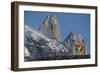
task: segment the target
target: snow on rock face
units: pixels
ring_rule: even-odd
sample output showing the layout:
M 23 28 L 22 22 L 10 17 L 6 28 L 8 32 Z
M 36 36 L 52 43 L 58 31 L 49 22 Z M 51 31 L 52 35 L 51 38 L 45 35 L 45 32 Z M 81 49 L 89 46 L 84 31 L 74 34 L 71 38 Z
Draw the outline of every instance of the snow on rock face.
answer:
M 28 57 L 30 56 L 30 54 L 27 48 L 25 46 L 24 48 L 25 56 Z
M 25 25 L 24 36 L 24 43 L 25 47 L 29 50 L 27 52 L 25 49 L 25 54 L 27 54 L 29 53 L 29 57 L 32 59 L 35 59 L 43 57 L 47 57 L 51 56 L 51 57 L 56 55 L 57 56 L 61 56 L 62 53 L 62 55 L 65 54 L 67 55 L 68 49 L 66 48 L 60 43 L 55 39 L 48 39 L 45 35 L 38 31 L 34 30 L 29 27 Z M 24 55 L 26 56 L 28 55 Z

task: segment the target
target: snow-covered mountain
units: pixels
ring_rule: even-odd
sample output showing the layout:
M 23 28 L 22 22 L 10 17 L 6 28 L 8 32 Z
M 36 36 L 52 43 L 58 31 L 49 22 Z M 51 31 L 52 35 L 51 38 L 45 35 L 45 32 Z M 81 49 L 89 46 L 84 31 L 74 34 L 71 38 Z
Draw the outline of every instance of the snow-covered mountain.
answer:
M 68 51 L 68 49 L 62 45 L 63 44 L 55 39 L 48 38 L 43 34 L 37 30 L 32 29 L 29 27 L 25 25 L 24 32 L 24 43 L 25 47 L 24 45 L 25 49 L 25 61 L 27 61 L 29 59 L 38 59 L 47 57 L 51 57 L 51 58 L 55 56 L 60 56 L 67 55 Z

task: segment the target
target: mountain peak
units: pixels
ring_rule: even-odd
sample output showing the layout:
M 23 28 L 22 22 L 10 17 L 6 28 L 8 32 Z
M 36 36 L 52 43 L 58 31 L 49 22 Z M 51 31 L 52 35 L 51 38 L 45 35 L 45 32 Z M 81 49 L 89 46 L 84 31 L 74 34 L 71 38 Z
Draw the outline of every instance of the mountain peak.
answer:
M 44 24 L 47 23 L 58 24 L 58 22 L 56 16 L 52 14 L 49 14 L 44 20 L 42 23 Z
M 84 55 L 85 53 L 85 49 L 86 47 L 83 37 L 79 34 L 74 33 L 71 31 L 68 36 L 64 41 L 64 43 L 63 41 L 64 45 L 70 48 L 69 50 L 69 54 L 74 55 Z
M 60 30 L 58 22 L 56 16 L 52 14 L 50 14 L 50 16 L 49 14 L 41 24 L 39 28 L 39 32 L 40 31 L 49 38 L 54 39 L 58 39 L 56 40 L 60 41 Z

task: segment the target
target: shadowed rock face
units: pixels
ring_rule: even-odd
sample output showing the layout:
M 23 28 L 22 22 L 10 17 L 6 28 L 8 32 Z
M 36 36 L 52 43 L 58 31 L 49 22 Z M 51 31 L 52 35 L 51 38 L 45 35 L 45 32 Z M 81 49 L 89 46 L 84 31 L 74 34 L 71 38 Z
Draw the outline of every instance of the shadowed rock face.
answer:
M 42 23 L 39 28 L 39 32 L 40 31 L 49 38 L 54 39 L 58 39 L 56 40 L 60 41 L 60 32 L 59 25 L 57 21 L 56 16 L 55 16 L 51 14 L 52 15 L 48 15 Z

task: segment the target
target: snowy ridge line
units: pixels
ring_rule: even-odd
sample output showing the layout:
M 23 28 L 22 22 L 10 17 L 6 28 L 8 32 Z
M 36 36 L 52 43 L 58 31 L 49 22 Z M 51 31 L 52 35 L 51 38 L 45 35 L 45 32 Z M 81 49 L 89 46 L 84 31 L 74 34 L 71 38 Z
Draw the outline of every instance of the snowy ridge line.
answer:
M 33 32 L 34 33 L 38 36 L 46 40 L 46 41 L 50 41 L 50 39 L 48 39 L 42 34 L 40 32 L 30 28 L 29 26 L 25 25 L 25 28 L 29 30 L 27 31 L 31 31 L 34 36 Z

